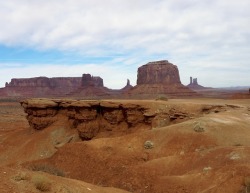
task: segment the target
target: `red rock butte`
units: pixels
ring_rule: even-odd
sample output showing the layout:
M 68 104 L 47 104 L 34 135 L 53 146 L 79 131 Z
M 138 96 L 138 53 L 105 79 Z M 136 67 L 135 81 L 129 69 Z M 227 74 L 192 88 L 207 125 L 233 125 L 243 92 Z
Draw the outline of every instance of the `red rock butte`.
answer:
M 162 60 L 160 61 L 150 62 L 138 68 L 137 81 L 137 86 L 136 86 L 129 92 L 132 96 L 137 94 L 142 95 L 148 95 L 148 97 L 155 95 L 158 95 L 163 94 L 172 97 L 176 97 L 195 96 L 196 94 L 195 92 L 191 90 L 187 87 L 183 85 L 182 84 L 180 80 L 179 71 L 176 65 L 174 65 L 166 60 Z
M 150 62 L 138 68 L 137 81 L 137 85 L 148 84 L 167 84 L 165 85 L 181 84 L 179 73 L 177 66 L 170 63 L 166 60 L 164 60 L 160 61 Z

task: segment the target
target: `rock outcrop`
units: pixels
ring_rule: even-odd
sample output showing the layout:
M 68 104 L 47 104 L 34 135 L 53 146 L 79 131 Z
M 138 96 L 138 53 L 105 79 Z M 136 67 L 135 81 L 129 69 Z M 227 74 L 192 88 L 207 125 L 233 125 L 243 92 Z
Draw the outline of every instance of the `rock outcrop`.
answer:
M 12 79 L 10 83 L 6 83 L 6 88 L 0 88 L 0 97 L 18 97 L 22 98 L 31 97 L 68 97 L 89 99 L 120 98 L 137 98 L 144 99 L 151 98 L 156 98 L 164 95 L 165 98 L 172 97 L 177 98 L 198 96 L 196 92 L 181 84 L 179 72 L 177 66 L 170 63 L 166 60 L 159 61 L 150 62 L 138 68 L 137 80 L 137 84 L 135 87 L 131 86 L 130 81 L 127 79 L 127 84 L 124 88 L 117 90 L 110 89 L 104 86 L 103 79 L 100 77 L 93 76 L 89 74 L 83 74 L 82 77 L 52 78 L 42 77 L 19 79 Z
M 76 96 L 97 96 L 106 95 L 107 88 L 104 87 L 102 78 L 98 77 L 91 76 L 90 74 L 83 74 L 82 77 L 57 77 L 53 78 L 43 77 L 12 79 L 11 82 L 5 84 L 5 88 L 0 88 L 0 96 L 15 97 L 53 97 Z
M 170 63 L 166 60 L 151 62 L 150 62 L 138 68 L 137 83 L 137 84 L 130 92 L 131 95 L 138 95 L 146 97 L 149 97 L 161 95 L 166 95 L 170 97 L 179 97 L 192 96 L 196 96 L 196 93 L 185 86 L 181 84 L 179 73 L 177 66 Z
M 179 73 L 177 66 L 170 63 L 166 60 L 161 60 L 163 61 L 150 62 L 138 68 L 137 81 L 137 85 L 150 84 L 163 84 L 170 85 L 177 84 L 181 84 Z
M 63 121 L 65 128 L 67 125 L 69 129 L 75 129 L 83 140 L 89 140 L 95 137 L 104 137 L 128 134 L 143 129 L 151 129 L 154 127 L 160 127 L 187 120 L 194 116 L 194 114 L 178 107 L 169 105 L 166 108 L 166 105 L 156 101 L 152 103 L 153 102 L 137 101 L 131 101 L 131 100 L 119 102 L 120 101 L 75 100 L 57 99 L 27 99 L 21 102 L 21 104 L 27 114 L 28 121 L 31 127 L 37 130 L 41 130 L 46 128 L 53 124 L 55 125 Z
M 198 80 L 199 79 L 195 78 L 190 77 L 190 83 L 186 86 L 189 88 L 193 90 L 207 89 L 205 88 L 207 87 L 204 87 L 198 84 Z
M 83 74 L 82 77 L 81 86 L 84 87 L 101 87 L 105 86 L 103 84 L 103 79 L 100 77 L 96 77 L 92 76 L 89 74 Z
M 51 88 L 60 87 L 77 87 L 79 86 L 81 81 L 81 77 L 58 77 L 54 78 L 40 77 L 36 77 L 34 78 L 29 78 L 11 79 L 11 81 L 10 83 L 6 83 L 5 87 L 47 87 Z
M 121 91 L 124 92 L 122 93 L 127 92 L 133 88 L 134 87 L 130 84 L 130 80 L 128 79 L 127 78 L 127 82 L 126 86 L 121 89 Z
M 73 97 L 77 97 L 92 98 L 90 99 L 96 98 L 100 98 L 109 96 L 110 89 L 106 88 L 103 83 L 103 79 L 100 77 L 91 76 L 90 74 L 83 74 L 82 76 L 81 85 L 77 89 L 67 95 Z

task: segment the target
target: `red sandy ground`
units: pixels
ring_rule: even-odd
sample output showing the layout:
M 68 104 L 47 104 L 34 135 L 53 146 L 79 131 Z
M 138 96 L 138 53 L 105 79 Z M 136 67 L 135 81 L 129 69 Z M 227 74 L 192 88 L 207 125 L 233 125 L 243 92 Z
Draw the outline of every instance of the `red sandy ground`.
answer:
M 217 112 L 201 113 L 199 117 L 183 122 L 164 127 L 154 128 L 150 130 L 143 130 L 127 135 L 109 138 L 99 138 L 88 141 L 76 141 L 64 145 L 57 150 L 51 143 L 51 138 L 56 135 L 63 137 L 71 131 L 65 131 L 63 123 L 45 129 L 41 131 L 36 131 L 30 128 L 26 120 L 25 115 L 18 103 L 0 103 L 0 192 L 40 192 L 35 186 L 33 178 L 37 175 L 41 175 L 48 179 L 52 184 L 49 192 L 92 192 L 97 193 L 101 192 L 114 193 L 124 192 L 167 193 L 234 193 L 246 191 L 244 182 L 250 175 L 250 100 L 183 99 L 159 102 L 163 105 L 176 105 L 184 108 L 188 106 L 190 111 L 195 110 L 198 105 L 223 105 L 227 107 Z M 67 177 L 60 177 L 41 172 L 36 172 L 25 169 L 32 164 L 49 164 L 63 171 Z M 194 127 L 198 122 L 205 128 L 204 132 L 195 132 Z M 148 139 L 154 143 L 153 149 L 145 149 L 144 144 Z M 25 180 L 16 180 L 16 176 L 20 176 L 20 172 L 28 176 Z M 152 105 L 156 104 L 152 100 Z

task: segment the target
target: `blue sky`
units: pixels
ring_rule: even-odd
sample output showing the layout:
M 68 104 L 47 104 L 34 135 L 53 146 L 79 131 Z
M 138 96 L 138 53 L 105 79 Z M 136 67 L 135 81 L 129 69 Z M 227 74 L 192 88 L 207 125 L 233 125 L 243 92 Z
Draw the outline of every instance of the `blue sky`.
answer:
M 102 1 L 96 0 L 52 0 L 48 2 L 36 0 L 9 0 L 0 2 L 0 55 L 0 87 L 13 78 L 44 76 L 51 77 L 80 76 L 84 73 L 90 73 L 95 76 L 102 76 L 105 86 L 112 88 L 120 88 L 124 86 L 128 77 L 135 86 L 138 67 L 150 61 L 166 59 L 178 66 L 182 83 L 188 84 L 189 76 L 197 77 L 200 84 L 206 86 L 218 87 L 231 86 L 250 86 L 250 24 L 250 0 L 244 0 L 153 0 L 106 0 Z

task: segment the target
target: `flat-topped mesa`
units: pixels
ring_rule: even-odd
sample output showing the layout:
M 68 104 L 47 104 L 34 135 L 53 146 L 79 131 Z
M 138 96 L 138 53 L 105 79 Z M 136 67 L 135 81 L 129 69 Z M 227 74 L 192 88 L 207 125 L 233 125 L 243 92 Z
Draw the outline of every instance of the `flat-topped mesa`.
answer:
M 100 77 L 96 77 L 92 76 L 89 74 L 84 74 L 82 75 L 81 86 L 84 87 L 89 87 L 87 86 L 96 87 L 101 87 L 105 86 L 103 84 L 103 79 Z
M 160 95 L 166 95 L 169 97 L 184 97 L 197 96 L 197 93 L 196 93 L 185 86 L 181 84 L 180 78 L 179 71 L 176 65 L 170 63 L 166 60 L 162 60 L 160 61 L 150 62 L 138 68 L 137 81 L 137 85 L 129 91 L 128 90 L 128 94 L 132 96 L 136 96 L 146 98 L 154 98 L 159 96 Z
M 6 84 L 6 87 L 28 87 L 26 86 L 33 87 L 48 87 L 50 86 L 50 82 L 49 78 L 45 77 L 36 77 L 32 78 L 15 78 L 11 79 L 11 82 Z
M 11 79 L 11 82 L 4 85 L 7 87 L 76 87 L 80 86 L 81 78 L 82 77 L 58 77 L 54 78 L 42 77 L 35 77 L 33 78 L 17 78 Z
M 81 82 L 82 78 L 80 77 L 57 77 L 53 78 L 43 77 L 35 77 L 33 78 L 17 78 L 11 79 L 10 83 L 6 83 L 4 88 L 0 88 L 0 96 L 9 97 L 38 97 L 59 96 L 64 96 L 68 93 L 73 92 L 71 91 L 75 90 L 81 86 Z
M 138 68 L 137 83 L 137 85 L 148 84 L 164 84 L 168 85 L 173 84 L 181 84 L 179 73 L 177 66 L 170 63 L 166 60 L 162 60 L 160 61 L 150 62 Z

